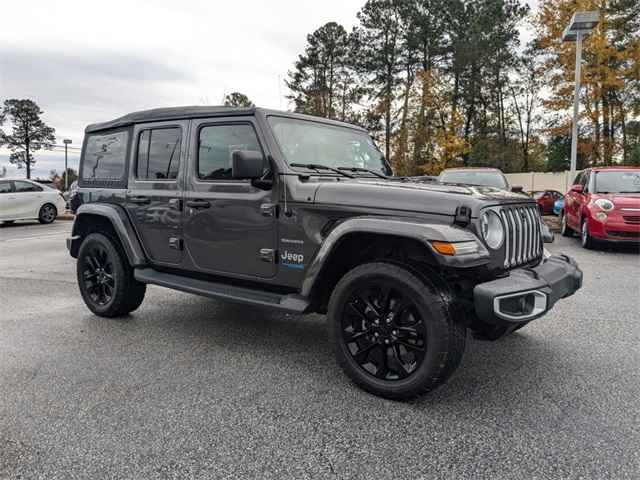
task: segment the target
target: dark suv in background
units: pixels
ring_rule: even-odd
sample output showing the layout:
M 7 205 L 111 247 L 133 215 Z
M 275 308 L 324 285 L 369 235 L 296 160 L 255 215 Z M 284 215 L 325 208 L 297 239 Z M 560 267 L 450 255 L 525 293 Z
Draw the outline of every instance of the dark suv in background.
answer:
M 545 257 L 542 241 L 553 239 L 541 222 L 535 200 L 492 188 L 417 183 L 391 177 L 391 168 L 364 129 L 335 121 L 256 108 L 188 107 L 149 110 L 87 127 L 81 158 L 77 214 L 68 248 L 77 261 L 77 276 L 82 298 L 95 314 L 106 317 L 128 314 L 142 303 L 148 283 L 196 294 L 289 312 L 326 314 L 337 361 L 354 382 L 369 391 L 385 397 L 403 399 L 422 394 L 445 382 L 461 362 L 468 328 L 481 338 L 496 339 L 543 315 L 559 300 L 580 289 L 582 275 L 575 262 L 566 256 Z

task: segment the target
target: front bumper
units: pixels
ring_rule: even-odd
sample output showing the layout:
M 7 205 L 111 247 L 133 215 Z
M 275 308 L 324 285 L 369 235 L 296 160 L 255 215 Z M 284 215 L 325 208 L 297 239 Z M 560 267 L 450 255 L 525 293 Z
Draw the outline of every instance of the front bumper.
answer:
M 481 321 L 491 324 L 509 324 L 527 322 L 540 317 L 550 310 L 557 301 L 573 294 L 582 286 L 582 279 L 583 275 L 576 262 L 570 257 L 563 255 L 549 257 L 536 267 L 532 268 L 523 268 L 512 270 L 508 277 L 501 278 L 488 282 L 476 285 L 474 289 L 474 304 L 476 315 Z

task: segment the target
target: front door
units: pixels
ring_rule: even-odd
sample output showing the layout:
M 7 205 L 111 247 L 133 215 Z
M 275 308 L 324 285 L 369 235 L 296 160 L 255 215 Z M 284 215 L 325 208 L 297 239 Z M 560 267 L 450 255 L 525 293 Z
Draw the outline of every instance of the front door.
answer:
M 164 265 L 177 265 L 181 262 L 183 249 L 182 232 L 182 222 L 183 210 L 182 197 L 183 167 L 188 145 L 187 138 L 188 121 L 179 121 L 137 125 L 134 130 L 126 204 L 126 208 L 140 238 L 145 252 L 153 263 Z
M 276 227 L 275 188 L 270 189 L 258 188 L 248 180 L 233 180 L 231 173 L 231 161 L 233 150 L 259 151 L 266 157 L 265 143 L 260 141 L 259 128 L 253 117 L 234 117 L 226 119 L 193 120 L 191 127 L 191 158 L 185 194 L 185 214 L 184 231 L 185 247 L 190 264 L 186 267 L 213 274 L 229 274 L 242 277 L 272 277 L 276 271 Z M 270 169 L 265 160 L 265 173 Z

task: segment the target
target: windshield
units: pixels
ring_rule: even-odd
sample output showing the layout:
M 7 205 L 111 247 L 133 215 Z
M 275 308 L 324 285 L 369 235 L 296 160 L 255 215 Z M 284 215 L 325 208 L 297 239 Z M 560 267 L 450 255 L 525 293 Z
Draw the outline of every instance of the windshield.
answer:
M 501 173 L 492 171 L 476 171 L 471 170 L 467 171 L 444 171 L 440 174 L 439 181 L 446 183 L 456 183 L 483 186 L 493 187 L 501 189 L 508 189 L 507 182 Z
M 354 129 L 324 124 L 317 122 L 277 116 L 269 116 L 268 120 L 285 159 L 290 164 L 316 164 L 336 168 L 353 168 L 368 169 L 386 175 L 391 174 L 382 154 L 377 148 L 368 134 Z
M 640 170 L 620 171 L 595 171 L 595 180 L 594 191 L 597 193 L 640 193 Z

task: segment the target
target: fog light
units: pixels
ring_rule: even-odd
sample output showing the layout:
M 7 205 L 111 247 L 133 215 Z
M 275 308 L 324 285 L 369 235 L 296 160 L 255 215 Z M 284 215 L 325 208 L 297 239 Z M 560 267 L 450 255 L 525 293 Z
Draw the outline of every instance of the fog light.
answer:
M 606 213 L 602 211 L 596 213 L 595 216 L 598 220 L 603 221 L 607 219 L 607 213 Z
M 535 296 L 531 293 L 524 295 L 515 297 L 500 299 L 500 311 L 505 314 L 513 316 L 522 316 L 530 314 L 533 310 L 535 305 Z
M 546 311 L 547 303 L 547 295 L 541 291 L 535 290 L 518 293 L 505 295 L 494 298 L 494 312 L 497 316 L 506 320 L 515 321 L 523 321 L 541 314 Z

